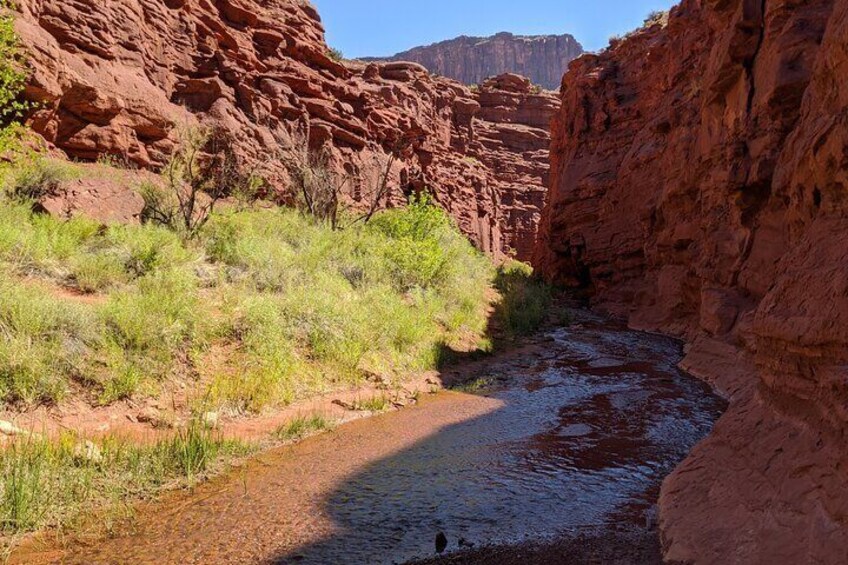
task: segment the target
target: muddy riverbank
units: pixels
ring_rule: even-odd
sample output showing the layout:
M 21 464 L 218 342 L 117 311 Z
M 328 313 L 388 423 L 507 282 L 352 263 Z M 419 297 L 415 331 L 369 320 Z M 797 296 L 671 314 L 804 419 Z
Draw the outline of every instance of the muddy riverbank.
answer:
M 347 424 L 334 431 L 264 455 L 189 494 L 175 494 L 141 509 L 133 527 L 114 539 L 74 540 L 63 548 L 29 547 L 12 562 L 119 563 L 400 563 L 436 557 L 436 537 L 443 533 L 450 562 L 491 562 L 544 557 L 586 562 L 612 548 L 614 539 L 631 548 L 630 561 L 650 562 L 658 557 L 655 504 L 660 482 L 710 430 L 725 406 L 706 385 L 676 369 L 682 355 L 680 343 L 668 338 L 631 331 L 586 314 L 573 327 L 553 330 L 532 355 L 494 359 L 480 366 L 479 373 L 463 390 L 436 394 L 405 410 Z

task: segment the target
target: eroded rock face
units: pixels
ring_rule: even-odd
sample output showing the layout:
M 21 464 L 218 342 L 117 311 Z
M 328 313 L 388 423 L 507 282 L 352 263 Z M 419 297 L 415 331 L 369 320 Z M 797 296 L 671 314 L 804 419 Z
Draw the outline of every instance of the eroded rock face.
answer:
M 486 38 L 466 36 L 412 49 L 384 59 L 369 59 L 373 61 L 410 61 L 419 63 L 434 73 L 448 77 L 469 85 L 482 83 L 486 78 L 505 73 L 516 73 L 530 78 L 533 83 L 552 90 L 558 89 L 563 75 L 569 63 L 584 52 L 582 45 L 572 35 L 518 36 L 504 32 Z
M 391 167 L 389 192 L 381 206 L 401 203 L 414 191 L 428 190 L 453 215 L 462 230 L 481 248 L 499 257 L 515 249 L 523 259 L 529 256 L 542 203 L 547 170 L 548 122 L 560 103 L 551 93 L 537 93 L 517 77 L 501 78 L 474 92 L 454 81 L 430 76 L 424 67 L 411 63 L 367 64 L 338 62 L 329 57 L 319 16 L 309 3 L 298 0 L 170 0 L 60 1 L 21 0 L 17 26 L 34 70 L 26 95 L 41 104 L 29 123 L 50 143 L 74 159 L 93 160 L 108 155 L 151 170 L 163 165 L 174 148 L 178 127 L 198 123 L 211 124 L 229 140 L 244 166 L 259 166 L 283 201 L 288 191 L 288 177 L 276 153 L 303 137 L 313 149 L 331 148 L 333 166 L 356 179 L 346 185 L 353 204 L 363 205 L 393 153 L 399 154 Z
M 709 563 L 848 563 L 848 489 L 844 488 L 848 440 L 848 201 L 845 197 L 848 165 L 848 1 L 844 0 L 707 0 L 685 0 L 672 13 L 669 23 L 638 32 L 602 54 L 579 58 L 564 80 L 563 107 L 553 125 L 551 188 L 535 255 L 537 265 L 549 278 L 589 290 L 595 305 L 628 318 L 635 327 L 674 333 L 692 340 L 686 366 L 714 383 L 734 400 L 715 432 L 665 484 L 661 502 L 661 526 L 668 559 Z

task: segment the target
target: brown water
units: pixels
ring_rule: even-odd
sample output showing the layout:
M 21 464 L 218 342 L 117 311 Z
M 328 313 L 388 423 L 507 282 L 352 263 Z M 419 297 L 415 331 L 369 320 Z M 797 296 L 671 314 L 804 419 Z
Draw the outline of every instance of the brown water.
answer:
M 413 408 L 346 425 L 336 431 L 265 455 L 228 476 L 202 487 L 187 498 L 173 497 L 143 510 L 133 534 L 74 548 L 65 553 L 30 555 L 30 560 L 81 563 L 397 563 L 434 556 L 434 536 L 442 531 L 448 539 L 448 552 L 473 545 L 479 547 L 560 540 L 609 527 L 647 528 L 654 519 L 654 502 L 660 482 L 709 430 L 725 405 L 703 384 L 675 368 L 681 355 L 679 342 L 610 326 L 588 316 L 579 327 L 553 331 L 538 356 L 495 364 L 485 376 L 495 377 L 499 387 L 486 394 L 445 393 L 428 398 Z

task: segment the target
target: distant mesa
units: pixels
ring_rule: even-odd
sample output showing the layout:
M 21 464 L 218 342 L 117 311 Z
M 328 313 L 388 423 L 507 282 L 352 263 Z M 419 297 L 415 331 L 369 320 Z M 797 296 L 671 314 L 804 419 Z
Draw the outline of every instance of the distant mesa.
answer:
M 515 73 L 528 77 L 535 84 L 551 90 L 559 89 L 562 78 L 570 62 L 584 53 L 583 46 L 571 35 L 520 36 L 502 32 L 490 37 L 474 37 L 464 36 L 426 46 L 417 47 L 390 57 L 380 58 L 364 58 L 365 61 L 407 61 L 419 63 L 433 73 L 457 80 L 465 84 L 478 84 L 489 77 L 506 73 Z

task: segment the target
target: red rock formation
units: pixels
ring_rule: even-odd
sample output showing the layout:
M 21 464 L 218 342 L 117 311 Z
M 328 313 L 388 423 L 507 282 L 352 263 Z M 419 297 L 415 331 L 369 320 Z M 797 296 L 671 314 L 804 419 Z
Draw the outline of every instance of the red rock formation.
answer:
M 420 63 L 433 73 L 457 80 L 465 84 L 479 84 L 486 78 L 505 73 L 516 73 L 530 78 L 533 83 L 549 89 L 558 89 L 563 75 L 569 63 L 584 52 L 582 45 L 572 35 L 518 36 L 503 32 L 487 38 L 462 36 L 458 38 L 411 49 L 387 58 L 371 58 L 370 61 L 410 61 Z
M 595 305 L 628 318 L 633 326 L 677 334 L 691 340 L 684 367 L 714 383 L 732 399 L 731 408 L 709 437 L 665 483 L 661 500 L 661 528 L 668 559 L 704 563 L 848 563 L 848 491 L 845 487 L 848 449 L 848 201 L 845 197 L 848 136 L 848 0 L 685 0 L 672 13 L 667 27 L 656 25 L 617 43 L 608 51 L 577 60 L 564 80 L 563 107 L 553 126 L 552 181 L 536 252 L 536 264 L 550 278 L 589 289 Z
M 176 127 L 201 121 L 212 124 L 230 140 L 244 164 L 262 162 L 264 175 L 283 193 L 288 179 L 280 161 L 268 157 L 294 142 L 292 132 L 303 132 L 312 147 L 331 146 L 335 166 L 358 179 L 350 185 L 350 199 L 362 202 L 369 182 L 388 164 L 388 155 L 402 146 L 402 153 L 393 166 L 387 204 L 402 202 L 409 191 L 427 189 L 454 215 L 461 229 L 483 249 L 499 256 L 515 248 L 526 258 L 531 249 L 545 185 L 549 120 L 559 105 L 555 95 L 532 92 L 527 83 L 511 78 L 489 84 L 476 93 L 455 82 L 430 76 L 423 67 L 411 63 L 343 64 L 329 57 L 319 16 L 309 3 L 298 0 L 166 0 L 117 0 L 104 3 L 98 0 L 21 0 L 17 26 L 34 70 L 26 95 L 41 105 L 29 123 L 49 142 L 71 157 L 89 161 L 108 154 L 149 169 L 162 165 L 174 146 Z

